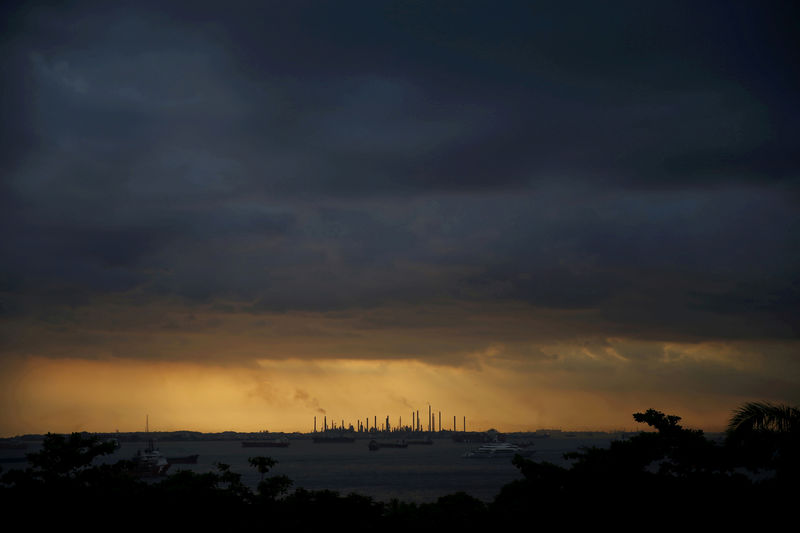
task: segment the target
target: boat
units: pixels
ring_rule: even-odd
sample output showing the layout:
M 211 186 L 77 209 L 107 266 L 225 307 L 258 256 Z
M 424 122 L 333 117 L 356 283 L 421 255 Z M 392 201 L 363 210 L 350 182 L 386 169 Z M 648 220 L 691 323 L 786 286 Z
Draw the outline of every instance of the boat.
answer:
M 512 457 L 516 455 L 520 455 L 526 457 L 532 454 L 533 452 L 529 450 L 525 450 L 516 445 L 509 443 L 487 443 L 474 450 L 468 451 L 462 457 L 475 458 L 487 458 Z
M 242 447 L 279 447 L 284 448 L 289 446 L 289 440 L 285 437 L 269 440 L 250 440 L 241 442 Z
M 143 450 L 138 450 L 136 455 L 132 459 L 134 466 L 133 473 L 138 476 L 143 477 L 160 477 L 165 475 L 170 466 L 170 462 L 160 452 L 155 446 L 154 441 L 150 439 L 147 447 Z
M 371 451 L 376 451 L 380 449 L 380 447 L 377 441 L 373 439 L 373 440 L 370 441 L 368 445 L 368 449 Z
M 196 464 L 199 457 L 198 453 L 193 455 L 186 456 L 180 457 L 167 457 L 167 461 L 170 465 L 175 464 Z
M 142 477 L 160 477 L 165 475 L 170 466 L 170 464 L 165 456 L 163 456 L 155 445 L 154 439 L 147 439 L 147 447 L 143 450 L 138 450 L 136 455 L 132 458 L 133 468 L 132 473 L 137 476 Z M 146 419 L 146 429 L 145 433 L 149 435 L 149 415 Z

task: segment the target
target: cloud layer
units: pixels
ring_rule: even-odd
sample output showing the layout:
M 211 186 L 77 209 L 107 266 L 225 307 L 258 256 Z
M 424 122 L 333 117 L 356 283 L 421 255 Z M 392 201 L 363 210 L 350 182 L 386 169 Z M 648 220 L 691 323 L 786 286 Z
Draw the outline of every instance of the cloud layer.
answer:
M 113 357 L 178 360 L 193 358 L 178 347 L 189 331 L 216 332 L 219 339 L 241 338 L 243 345 L 195 352 L 198 362 L 245 365 L 266 357 L 407 359 L 458 365 L 492 345 L 533 347 L 507 351 L 513 361 L 536 361 L 546 343 L 610 342 L 747 344 L 749 353 L 774 353 L 770 343 L 796 343 L 800 327 L 800 217 L 798 213 L 798 69 L 790 53 L 798 10 L 793 4 L 578 4 L 365 2 L 327 3 L 142 3 L 128 7 L 79 2 L 53 6 L 12 3 L 3 8 L 0 211 L 0 313 L 5 357 Z M 325 403 L 311 390 L 297 388 L 296 402 Z M 265 334 L 280 350 L 255 350 Z M 791 354 L 774 359 L 794 369 Z

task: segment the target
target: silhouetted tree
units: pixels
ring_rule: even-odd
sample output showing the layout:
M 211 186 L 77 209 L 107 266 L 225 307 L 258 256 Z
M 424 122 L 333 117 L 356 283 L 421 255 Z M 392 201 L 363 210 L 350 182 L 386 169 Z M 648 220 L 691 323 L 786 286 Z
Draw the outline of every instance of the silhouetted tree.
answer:
M 796 483 L 800 473 L 800 408 L 784 404 L 773 404 L 769 402 L 748 402 L 735 410 L 728 424 L 726 443 L 736 456 L 739 461 L 752 470 L 774 470 L 777 483 Z
M 288 490 L 293 482 L 283 475 L 267 476 L 278 461 L 268 457 L 249 457 L 249 462 L 262 476 L 255 495 L 227 464 L 217 463 L 217 471 L 200 474 L 189 471 L 178 471 L 156 483 L 146 483 L 130 475 L 125 463 L 93 465 L 94 458 L 114 450 L 114 444 L 79 434 L 68 436 L 48 434 L 40 452 L 30 454 L 31 466 L 25 470 L 11 470 L 0 476 L 0 501 L 11 508 L 36 506 L 43 511 L 31 520 L 52 517 L 54 526 L 70 513 L 92 509 L 90 518 L 100 524 L 124 515 L 138 525 L 147 525 L 154 515 L 160 515 L 159 527 L 235 530 L 295 529 L 306 530 L 329 526 L 333 517 L 346 517 L 349 531 L 402 531 L 437 530 L 482 531 L 557 518 L 578 526 L 596 526 L 599 520 L 629 518 L 633 523 L 679 527 L 700 521 L 718 528 L 728 525 L 740 526 L 749 518 L 757 518 L 761 527 L 781 510 L 790 514 L 796 493 L 798 444 L 797 408 L 759 403 L 744 405 L 731 420 L 726 447 L 707 439 L 702 431 L 681 427 L 679 417 L 650 409 L 632 416 L 656 430 L 613 442 L 606 448 L 588 447 L 564 456 L 575 461 L 569 468 L 516 456 L 513 460 L 523 477 L 505 486 L 489 506 L 465 493 L 450 494 L 432 503 L 377 502 L 366 496 L 352 494 L 344 497 L 333 491 Z M 775 469 L 777 476 L 759 483 L 732 470 L 745 457 L 758 467 Z
M 795 433 L 800 431 L 800 408 L 783 404 L 773 404 L 769 402 L 748 402 L 735 410 L 729 422 L 727 431 L 730 436 L 736 436 L 754 432 L 765 431 L 779 433 Z
M 45 476 L 74 477 L 91 465 L 94 459 L 102 455 L 113 453 L 118 445 L 113 441 L 105 441 L 93 436 L 85 436 L 79 433 L 73 433 L 68 436 L 58 434 L 48 433 L 44 439 L 40 451 L 27 454 L 28 461 L 34 470 Z
M 277 461 L 270 457 L 260 456 L 256 457 L 247 458 L 250 465 L 256 468 L 261 475 L 261 481 L 263 481 L 265 474 L 269 472 L 269 470 L 277 464 Z
M 259 456 L 257 457 L 248 458 L 249 464 L 257 469 L 261 476 L 260 482 L 258 486 L 258 491 L 262 499 L 273 500 L 286 493 L 292 484 L 291 479 L 284 475 L 272 476 L 266 479 L 264 476 L 277 464 L 276 460 L 270 457 Z
M 675 524 L 694 514 L 709 522 L 723 519 L 721 514 L 731 502 L 745 498 L 752 484 L 745 477 L 734 474 L 723 447 L 707 439 L 702 431 L 682 428 L 679 417 L 650 409 L 633 415 L 636 422 L 645 423 L 658 431 L 642 432 L 628 439 L 612 441 L 607 448 L 586 447 L 577 452 L 565 454 L 565 458 L 575 460 L 570 469 L 544 462 L 540 463 L 517 456 L 513 461 L 525 478 L 506 485 L 493 503 L 492 510 L 498 516 L 525 517 L 533 507 L 545 510 L 555 515 L 571 513 L 578 507 L 587 526 L 603 517 L 625 516 Z

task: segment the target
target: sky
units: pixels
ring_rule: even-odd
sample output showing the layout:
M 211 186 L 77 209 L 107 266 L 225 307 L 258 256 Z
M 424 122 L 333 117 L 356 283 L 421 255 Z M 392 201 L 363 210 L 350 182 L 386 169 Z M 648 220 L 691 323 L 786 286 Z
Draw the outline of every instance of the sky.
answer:
M 746 400 L 800 403 L 800 73 L 796 57 L 797 2 L 527 2 L 425 1 L 141 2 L 4 2 L 0 19 L 0 406 L 0 436 L 50 431 L 141 431 L 149 414 L 150 430 L 311 431 L 315 417 L 348 424 L 371 419 L 411 422 L 412 411 L 442 413 L 443 426 L 473 430 L 634 429 L 632 413 L 652 408 L 681 416 L 686 425 L 714 431 Z

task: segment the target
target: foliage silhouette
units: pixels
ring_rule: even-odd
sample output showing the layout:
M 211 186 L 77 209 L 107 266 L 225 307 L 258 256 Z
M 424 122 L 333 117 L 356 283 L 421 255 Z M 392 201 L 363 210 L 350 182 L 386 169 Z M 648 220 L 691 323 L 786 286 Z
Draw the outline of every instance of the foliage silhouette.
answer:
M 517 456 L 513 461 L 525 478 L 505 486 L 492 504 L 492 511 L 509 525 L 530 512 L 531 506 L 536 506 L 554 513 L 570 513 L 573 508 L 581 508 L 585 525 L 590 526 L 601 517 L 623 516 L 643 520 L 653 520 L 655 506 L 661 509 L 658 520 L 662 524 L 675 525 L 691 516 L 720 521 L 733 502 L 752 501 L 756 495 L 751 480 L 734 471 L 734 465 L 725 447 L 707 439 L 702 431 L 683 428 L 679 423 L 680 417 L 651 409 L 633 415 L 636 422 L 645 423 L 657 431 L 644 432 L 625 440 L 613 441 L 608 448 L 586 447 L 577 452 L 565 454 L 565 458 L 574 460 L 571 469 L 544 462 L 537 462 Z
M 151 526 L 154 515 L 160 515 L 159 528 L 178 527 L 218 528 L 222 530 L 292 528 L 307 530 L 346 521 L 348 531 L 385 531 L 436 530 L 483 531 L 558 517 L 576 526 L 595 526 L 601 520 L 626 518 L 636 524 L 655 523 L 661 528 L 686 526 L 687 522 L 740 529 L 747 518 L 759 518 L 761 527 L 780 512 L 742 514 L 739 510 L 793 509 L 797 480 L 797 423 L 777 422 L 769 417 L 778 412 L 796 417 L 796 408 L 775 408 L 769 404 L 746 404 L 734 416 L 724 445 L 708 440 L 702 431 L 681 427 L 681 418 L 652 409 L 633 415 L 634 420 L 652 427 L 628 439 L 613 441 L 607 448 L 587 447 L 564 456 L 573 461 L 569 468 L 516 456 L 513 461 L 523 478 L 506 485 L 489 505 L 463 492 L 444 496 L 432 503 L 417 504 L 393 500 L 386 504 L 358 494 L 343 495 L 330 491 L 289 490 L 293 482 L 284 475 L 268 475 L 277 462 L 269 457 L 249 457 L 249 464 L 262 475 L 255 493 L 228 464 L 219 463 L 215 472 L 199 473 L 180 470 L 157 482 L 147 483 L 131 475 L 129 462 L 93 465 L 94 459 L 112 451 L 115 445 L 82 435 L 48 435 L 40 452 L 30 455 L 31 466 L 24 471 L 11 470 L 0 476 L 0 501 L 11 507 L 27 508 L 32 504 L 49 512 L 36 515 L 34 525 L 60 524 L 65 518 L 82 512 L 81 521 L 102 524 L 126 515 L 129 526 Z M 741 466 L 771 470 L 777 474 L 763 479 L 743 474 Z
M 28 461 L 35 471 L 44 476 L 50 476 L 74 478 L 82 471 L 88 468 L 96 457 L 112 453 L 116 450 L 117 444 L 113 441 L 102 441 L 96 437 L 73 433 L 68 436 L 57 434 L 49 433 L 45 436 L 40 452 L 27 454 Z
M 800 408 L 783 404 L 773 404 L 769 402 L 748 402 L 736 409 L 728 425 L 728 434 L 732 436 L 761 431 L 766 431 L 780 433 L 795 433 L 800 431 Z
M 735 410 L 728 424 L 726 444 L 739 463 L 754 472 L 773 472 L 775 476 L 768 478 L 768 482 L 784 488 L 797 490 L 797 483 L 800 478 L 800 408 L 784 404 L 774 404 L 767 402 L 747 402 Z
M 270 457 L 259 456 L 257 457 L 248 458 L 249 464 L 256 468 L 261 475 L 261 478 L 257 489 L 261 500 L 265 500 L 269 501 L 274 500 L 283 495 L 288 491 L 292 484 L 292 481 L 287 476 L 283 475 L 272 476 L 266 479 L 264 477 L 278 462 Z

